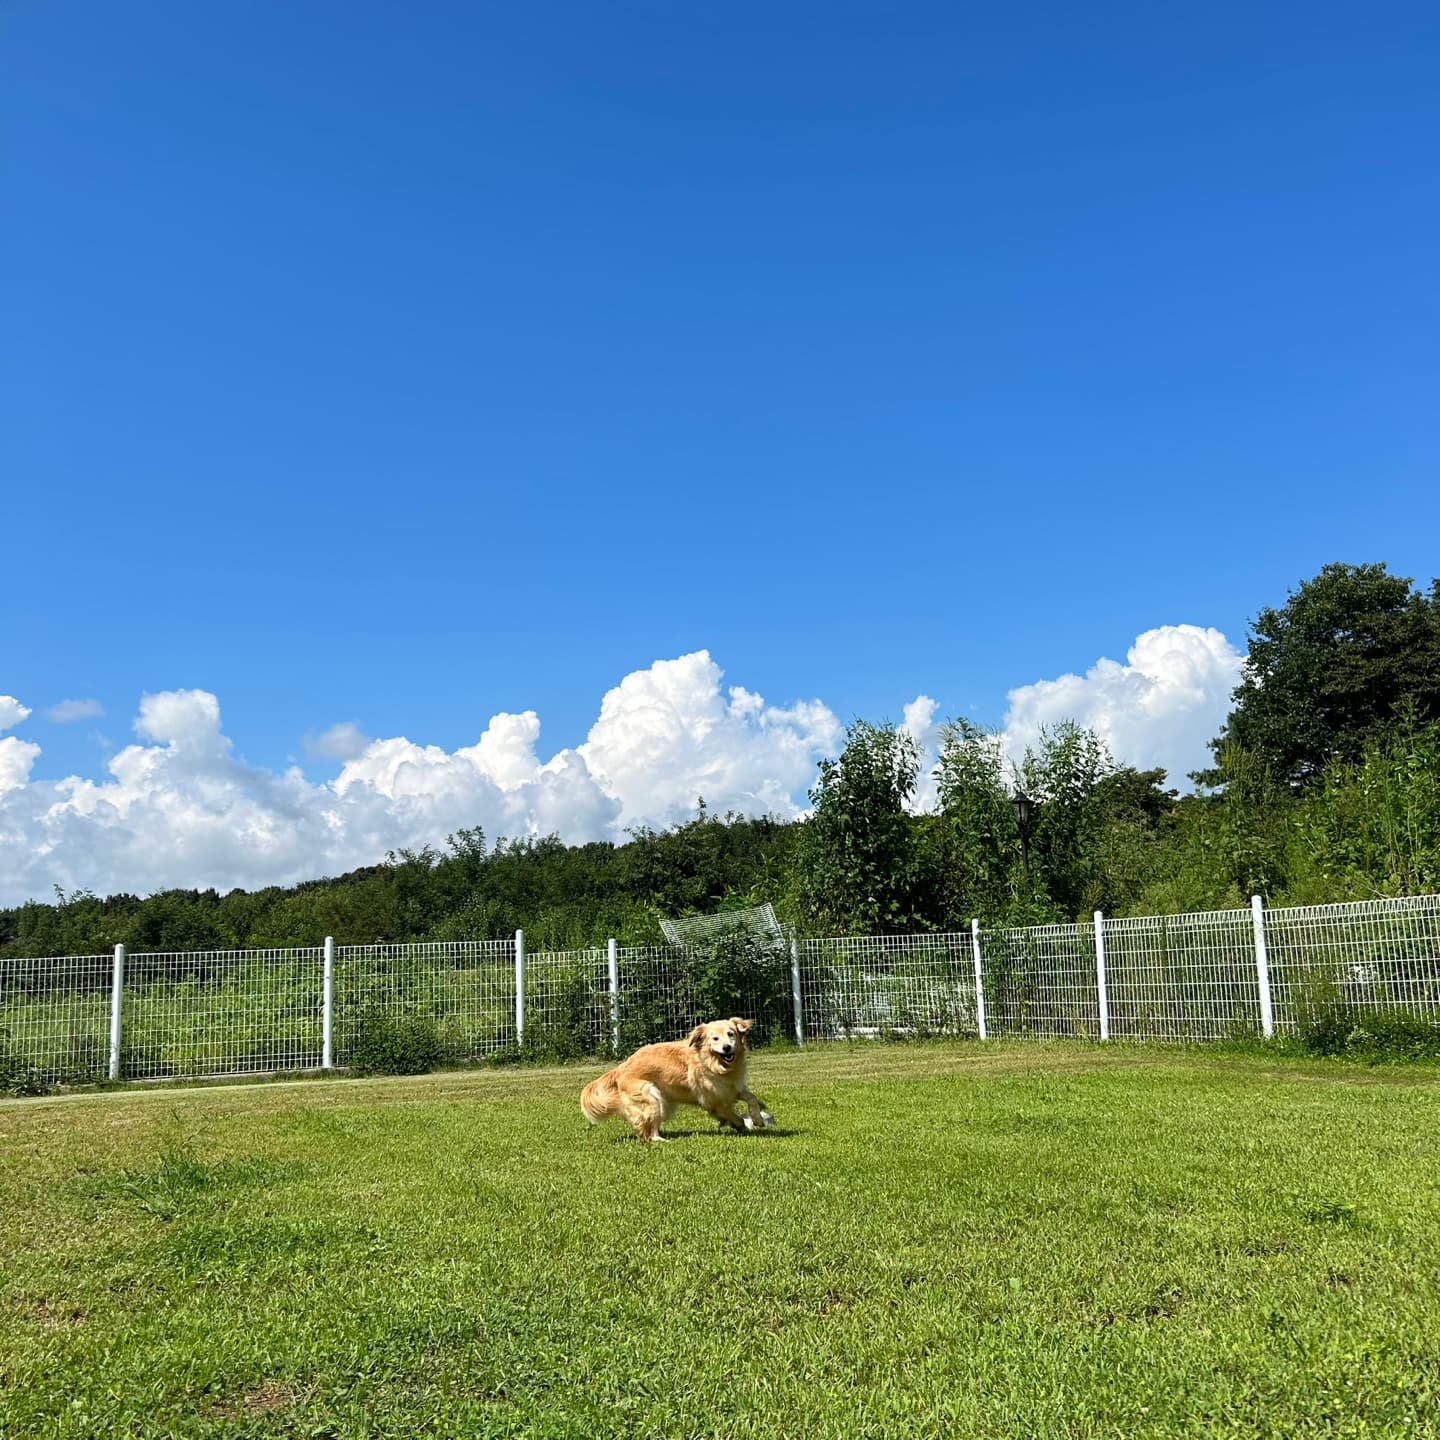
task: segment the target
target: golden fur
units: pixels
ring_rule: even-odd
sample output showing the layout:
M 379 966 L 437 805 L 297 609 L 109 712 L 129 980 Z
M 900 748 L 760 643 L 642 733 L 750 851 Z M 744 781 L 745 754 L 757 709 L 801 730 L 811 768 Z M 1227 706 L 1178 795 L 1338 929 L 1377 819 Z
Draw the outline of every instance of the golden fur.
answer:
M 644 1046 L 619 1065 L 584 1087 L 580 1099 L 581 1111 L 592 1124 L 620 1114 L 642 1140 L 661 1141 L 660 1127 L 680 1104 L 694 1104 L 711 1115 L 723 1126 L 742 1134 L 776 1123 L 761 1099 L 748 1089 L 746 1070 L 749 1056 L 746 1038 L 753 1023 L 738 1017 L 697 1026 L 686 1039 Z M 749 1113 L 741 1115 L 735 1107 L 743 1100 Z

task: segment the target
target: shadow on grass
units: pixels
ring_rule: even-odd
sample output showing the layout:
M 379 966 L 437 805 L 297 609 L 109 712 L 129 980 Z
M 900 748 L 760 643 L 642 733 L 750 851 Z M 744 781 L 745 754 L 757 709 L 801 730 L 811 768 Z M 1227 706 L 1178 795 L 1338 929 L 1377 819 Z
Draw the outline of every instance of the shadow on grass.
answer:
M 740 1135 L 725 1128 L 693 1128 L 667 1129 L 661 1133 L 664 1140 L 727 1140 L 742 1141 L 799 1137 L 808 1134 L 806 1130 L 775 1126 Z M 622 1143 L 639 1139 L 632 1133 L 627 1132 L 613 1136 L 611 1143 Z

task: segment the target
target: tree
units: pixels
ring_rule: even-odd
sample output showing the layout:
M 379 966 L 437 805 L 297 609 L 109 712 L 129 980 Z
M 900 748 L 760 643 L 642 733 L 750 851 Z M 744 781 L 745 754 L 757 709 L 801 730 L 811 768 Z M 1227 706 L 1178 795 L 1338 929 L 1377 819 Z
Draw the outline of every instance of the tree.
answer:
M 856 720 L 847 731 L 846 744 L 838 760 L 822 760 L 816 785 L 810 793 L 815 812 L 802 828 L 797 847 L 794 881 L 797 909 L 814 926 L 837 933 L 865 934 L 907 929 L 915 923 L 920 879 L 920 855 L 909 805 L 918 781 L 919 755 L 915 740 L 905 732 Z
M 1102 828 L 1103 812 L 1099 799 L 1100 786 L 1117 769 L 1106 745 L 1096 733 L 1065 720 L 1052 728 L 1042 728 L 1036 747 L 1028 748 L 1020 768 L 1024 789 L 1036 804 L 1031 844 L 1032 862 L 1040 883 L 1053 902 L 1060 917 L 1072 918 L 1098 905 L 1095 842 Z
M 1018 827 L 1004 772 L 1002 737 L 963 718 L 944 726 L 936 774 L 940 812 L 947 822 L 943 863 L 947 892 L 946 910 L 952 925 L 962 925 L 971 917 L 990 923 L 1008 917 L 1022 888 Z
M 1391 575 L 1384 564 L 1332 564 L 1294 590 L 1283 607 L 1263 609 L 1253 623 L 1242 682 L 1233 693 L 1235 707 L 1211 747 L 1219 760 L 1226 747 L 1238 747 L 1257 759 L 1280 786 L 1299 791 L 1313 785 L 1332 762 L 1357 762 L 1371 738 L 1392 727 L 1399 707 L 1408 704 L 1420 721 L 1440 720 L 1440 581 L 1425 595 L 1415 589 L 1410 578 Z M 1224 784 L 1222 769 L 1197 775 L 1204 784 Z

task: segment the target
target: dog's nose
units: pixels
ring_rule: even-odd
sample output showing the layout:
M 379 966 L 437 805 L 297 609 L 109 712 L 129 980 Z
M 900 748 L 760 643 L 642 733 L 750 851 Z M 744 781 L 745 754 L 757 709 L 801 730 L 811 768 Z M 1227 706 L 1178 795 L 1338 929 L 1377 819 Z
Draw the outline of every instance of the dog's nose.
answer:
M 728 1056 L 733 1053 L 733 1046 L 727 1043 L 723 1048 L 722 1053 Z

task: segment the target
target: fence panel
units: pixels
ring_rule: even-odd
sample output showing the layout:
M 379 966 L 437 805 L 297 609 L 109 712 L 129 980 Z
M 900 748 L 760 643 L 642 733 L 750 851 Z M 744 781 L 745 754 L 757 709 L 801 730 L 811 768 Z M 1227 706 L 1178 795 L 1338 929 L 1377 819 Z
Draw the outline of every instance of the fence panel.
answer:
M 1248 909 L 1161 917 L 1137 917 L 1104 921 L 1107 967 L 1111 1038 L 1207 1040 L 1260 1033 L 1260 1014 L 1251 913 Z
M 700 1022 L 716 1017 L 701 1016 L 694 964 L 685 948 L 668 945 L 619 948 L 617 957 L 620 986 L 620 1053 L 627 1053 L 641 1045 L 681 1037 Z
M 526 957 L 525 1050 L 546 1058 L 559 1060 L 606 1053 L 610 1047 L 610 1006 L 607 953 L 602 947 L 570 951 L 528 951 Z
M 737 1016 L 755 1021 L 757 1041 L 792 1033 L 788 946 L 744 946 L 708 952 L 704 949 L 663 945 L 619 948 L 620 1012 L 620 1052 L 626 1053 L 641 1044 L 681 1037 L 700 1023 Z
M 811 1038 L 871 1037 L 879 1035 L 978 1034 L 971 933 L 808 939 L 800 944 L 800 983 L 805 1034 Z
M 323 951 L 321 946 L 292 949 L 143 953 L 127 955 L 122 1013 L 121 1077 L 126 1079 L 218 1075 L 317 1068 L 321 1065 Z
M 336 947 L 334 1037 L 336 1066 L 347 1066 L 361 1027 L 382 1018 L 429 1018 L 437 1024 L 443 1058 L 452 1062 L 478 1059 L 516 1045 L 514 946 L 510 940 L 470 942 L 430 942 Z
M 108 1072 L 111 976 L 113 972 L 113 955 L 0 960 L 0 1088 L 21 1081 L 27 1073 L 43 1084 L 79 1084 L 104 1080 Z
M 1266 933 L 1277 1031 L 1294 1031 L 1298 1008 L 1309 994 L 1318 999 L 1326 991 L 1360 1012 L 1408 1011 L 1433 1021 L 1440 1020 L 1440 896 L 1421 896 L 1332 905 L 1267 910 Z
M 988 1025 L 991 1035 L 1049 1038 L 1099 1038 L 1099 1011 L 1093 922 L 1076 925 L 1056 925 L 980 931 Z

